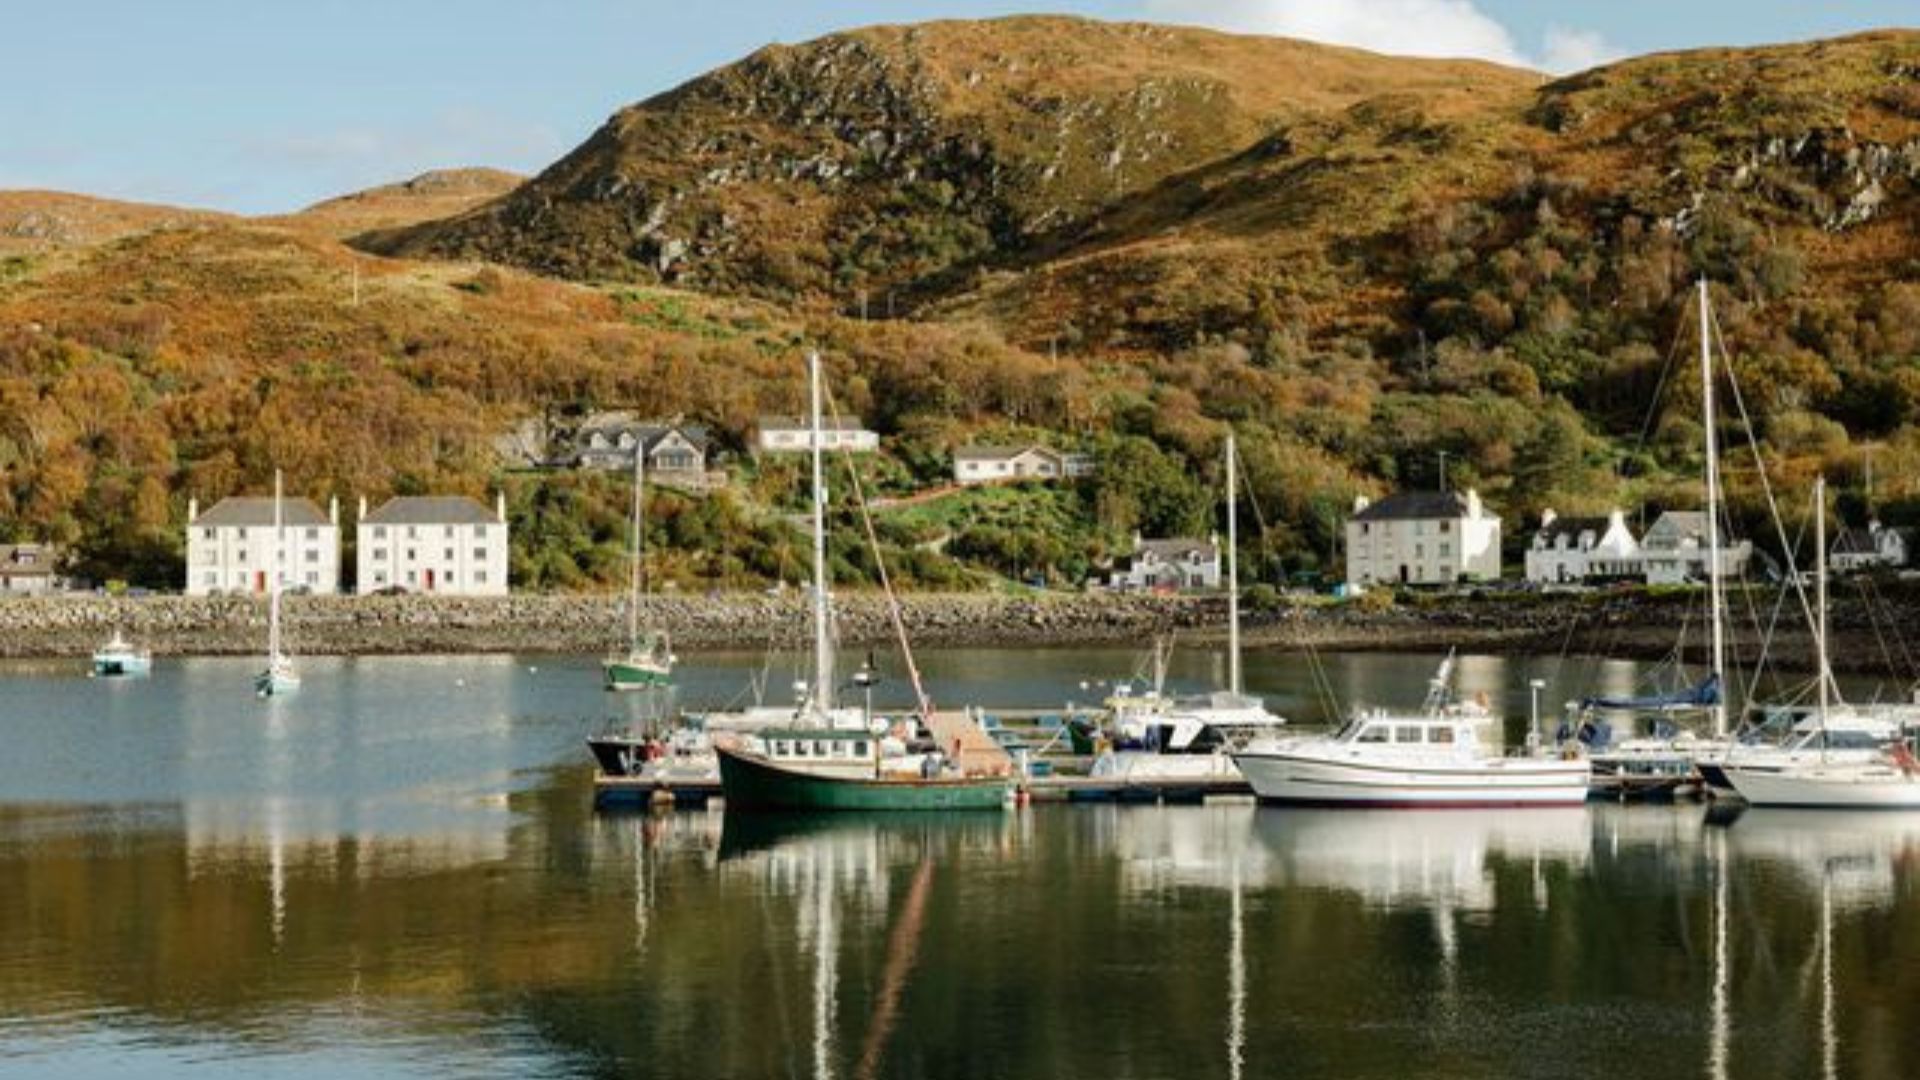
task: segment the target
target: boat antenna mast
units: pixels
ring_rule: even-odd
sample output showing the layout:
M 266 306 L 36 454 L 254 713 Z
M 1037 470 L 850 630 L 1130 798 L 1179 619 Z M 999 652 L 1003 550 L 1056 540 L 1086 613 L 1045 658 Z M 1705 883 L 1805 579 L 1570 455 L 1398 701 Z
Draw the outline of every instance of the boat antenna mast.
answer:
M 628 645 L 630 653 L 638 651 L 640 638 L 639 625 L 639 601 L 644 585 L 644 480 L 645 438 L 644 433 L 636 433 L 634 450 L 632 513 L 631 517 L 634 533 L 630 551 L 630 573 L 628 606 Z

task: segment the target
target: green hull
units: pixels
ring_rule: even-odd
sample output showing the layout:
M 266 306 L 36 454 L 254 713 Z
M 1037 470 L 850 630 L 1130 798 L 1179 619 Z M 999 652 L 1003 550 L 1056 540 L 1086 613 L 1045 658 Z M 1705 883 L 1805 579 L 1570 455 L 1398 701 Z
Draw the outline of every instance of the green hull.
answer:
M 603 668 L 606 688 L 610 690 L 637 690 L 672 685 L 671 673 L 654 668 L 622 662 L 611 661 L 604 663 Z
M 924 811 L 1002 809 L 1006 804 L 1012 782 L 1002 778 L 937 779 L 904 778 L 877 780 L 819 776 L 786 769 L 727 748 L 718 748 L 722 791 L 729 809 Z

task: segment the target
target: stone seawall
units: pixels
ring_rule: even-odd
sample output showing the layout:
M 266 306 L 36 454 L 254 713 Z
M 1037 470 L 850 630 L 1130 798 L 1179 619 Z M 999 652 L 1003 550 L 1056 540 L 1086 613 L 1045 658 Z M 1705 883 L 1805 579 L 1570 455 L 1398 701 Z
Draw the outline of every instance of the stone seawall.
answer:
M 1668 655 L 1679 641 L 1691 660 L 1705 653 L 1706 633 L 1700 614 L 1686 604 L 1631 595 L 1620 597 L 1430 598 L 1411 604 L 1305 602 L 1246 614 L 1249 644 L 1353 650 L 1460 649 L 1650 657 Z M 289 640 L 298 652 L 313 654 L 378 654 L 512 652 L 598 653 L 619 641 L 623 604 L 613 596 L 529 595 L 503 598 L 389 597 L 290 597 L 285 600 Z M 1220 596 L 1058 594 L 1033 597 L 955 594 L 905 596 L 901 610 L 913 642 L 923 645 L 1033 646 L 1071 644 L 1145 645 L 1156 635 L 1175 631 L 1186 640 L 1224 637 L 1225 603 Z M 255 598 L 65 596 L 0 600 L 0 657 L 85 656 L 115 629 L 162 654 L 243 654 L 261 650 L 265 639 L 266 601 Z M 779 596 L 649 597 L 645 620 L 664 627 L 686 648 L 763 647 L 771 640 L 799 647 L 811 631 L 803 596 Z M 1920 627 L 1920 604 L 1898 602 L 1866 608 L 1844 603 L 1835 612 L 1834 664 L 1840 670 L 1909 675 L 1920 644 L 1906 645 L 1895 628 Z M 884 601 L 878 594 L 850 594 L 835 598 L 840 638 L 848 645 L 885 645 L 894 637 Z M 1810 667 L 1811 643 L 1798 621 L 1784 618 L 1771 648 L 1789 666 Z M 1757 656 L 1761 634 L 1750 623 L 1732 638 L 1737 656 Z

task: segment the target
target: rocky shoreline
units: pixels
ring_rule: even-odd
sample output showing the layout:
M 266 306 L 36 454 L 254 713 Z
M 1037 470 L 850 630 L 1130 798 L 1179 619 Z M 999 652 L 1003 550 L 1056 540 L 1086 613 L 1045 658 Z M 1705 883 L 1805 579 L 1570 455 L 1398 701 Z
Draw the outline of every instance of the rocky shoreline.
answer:
M 1422 597 L 1411 603 L 1298 601 L 1246 613 L 1250 645 L 1362 651 L 1458 648 L 1489 652 L 1593 654 L 1642 658 L 1668 655 L 1682 637 L 1690 659 L 1705 653 L 1706 635 L 1695 603 L 1629 592 L 1618 597 L 1518 595 Z M 285 600 L 290 639 L 298 651 L 307 654 L 598 653 L 618 642 L 622 602 L 615 596 L 526 595 L 501 598 L 393 597 L 290 597 Z M 915 644 L 931 646 L 1141 645 L 1171 631 L 1190 641 L 1224 636 L 1225 602 L 1220 596 L 927 594 L 902 597 L 902 617 Z M 259 598 L 58 596 L 0 601 L 0 657 L 84 657 L 116 628 L 162 655 L 246 654 L 262 648 L 267 605 Z M 763 648 L 771 641 L 798 648 L 810 631 L 804 599 L 793 595 L 658 596 L 647 600 L 647 621 L 667 628 L 683 648 Z M 1920 604 L 1904 598 L 1875 604 L 1843 603 L 1834 611 L 1834 663 L 1839 670 L 1909 677 L 1916 654 L 1888 628 L 1920 625 Z M 895 639 L 884 599 L 873 593 L 836 597 L 839 634 L 848 645 L 884 645 Z M 1770 648 L 1789 666 L 1810 667 L 1811 641 L 1798 619 L 1783 618 Z M 1762 634 L 1749 625 L 1731 636 L 1738 656 L 1756 657 Z

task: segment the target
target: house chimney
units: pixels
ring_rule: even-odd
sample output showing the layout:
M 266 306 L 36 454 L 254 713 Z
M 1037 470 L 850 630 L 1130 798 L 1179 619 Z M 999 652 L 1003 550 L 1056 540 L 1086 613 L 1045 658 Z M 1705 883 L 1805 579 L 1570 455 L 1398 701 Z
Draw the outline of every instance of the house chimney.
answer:
M 331 525 L 337 528 L 339 521 L 339 500 L 337 495 L 330 496 L 329 511 L 329 518 Z
M 504 491 L 502 488 L 496 492 L 496 515 L 499 523 L 504 525 L 507 520 L 506 501 Z
M 1472 518 L 1479 518 L 1483 516 L 1483 505 L 1476 489 L 1469 488 L 1467 492 L 1467 517 Z
M 368 515 L 368 501 L 364 494 L 359 497 L 358 504 L 358 514 L 355 522 L 364 522 Z
M 1356 495 L 1353 501 L 1353 513 L 1356 515 L 1366 510 L 1370 505 L 1370 499 L 1364 495 Z
M 198 518 L 198 504 L 197 497 L 190 496 L 187 511 L 187 520 L 190 525 Z
M 1543 530 L 1551 526 L 1554 521 L 1557 520 L 1557 514 L 1552 508 L 1544 508 L 1541 513 L 1541 527 Z

